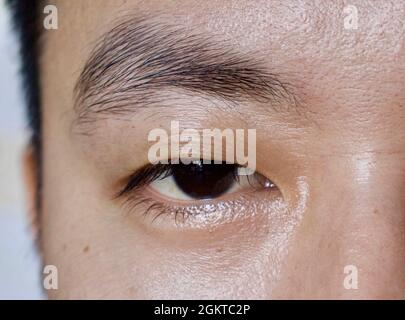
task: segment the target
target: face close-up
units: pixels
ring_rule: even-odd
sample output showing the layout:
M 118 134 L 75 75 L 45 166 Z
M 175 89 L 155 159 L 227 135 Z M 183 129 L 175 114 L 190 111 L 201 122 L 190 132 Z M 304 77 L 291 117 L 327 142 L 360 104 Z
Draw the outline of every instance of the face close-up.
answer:
M 36 223 L 35 227 L 43 264 L 57 266 L 59 289 L 46 292 L 52 299 L 405 299 L 405 2 L 401 0 L 309 1 L 243 0 L 199 1 L 190 0 L 156 1 L 119 0 L 79 1 L 56 0 L 51 3 L 57 10 L 57 28 L 41 30 L 38 60 L 38 73 L 40 104 L 40 142 L 27 149 L 26 179 Z M 150 161 L 157 133 L 168 132 L 167 142 L 173 141 L 173 128 L 177 123 L 179 131 L 190 129 L 200 133 L 205 129 L 240 130 L 245 138 L 239 146 L 254 153 L 252 173 L 237 159 L 208 164 L 202 161 L 212 153 L 205 150 L 189 164 L 174 162 L 171 148 L 166 165 Z M 46 16 L 42 2 L 39 9 L 41 19 Z M 225 143 L 214 158 L 226 152 Z

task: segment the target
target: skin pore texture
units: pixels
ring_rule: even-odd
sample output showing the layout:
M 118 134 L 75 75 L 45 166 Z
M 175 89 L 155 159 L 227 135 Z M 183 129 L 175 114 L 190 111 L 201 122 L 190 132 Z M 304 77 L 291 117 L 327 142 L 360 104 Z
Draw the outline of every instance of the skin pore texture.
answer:
M 223 1 L 114 1 L 58 1 L 58 30 L 44 31 L 41 62 L 43 163 L 40 222 L 43 263 L 58 266 L 59 289 L 47 292 L 51 298 L 186 298 L 230 299 L 307 298 L 405 298 L 405 44 L 405 5 L 403 1 Z M 202 48 L 217 48 L 221 54 L 209 59 L 227 61 L 226 51 L 235 59 L 252 61 L 266 76 L 275 75 L 286 91 L 282 99 L 254 99 L 256 92 L 246 89 L 249 97 L 239 99 L 227 86 L 220 93 L 200 92 L 189 83 L 180 87 L 164 85 L 142 89 L 142 98 L 127 98 L 125 112 L 97 112 L 108 105 L 104 101 L 91 108 L 96 99 L 118 97 L 112 92 L 119 87 L 120 64 L 116 61 L 114 82 L 109 85 L 97 83 L 99 76 L 92 79 L 92 99 L 77 99 L 77 85 L 88 60 L 106 33 L 123 21 L 129 21 L 126 29 L 149 28 L 165 38 L 167 30 L 176 30 L 169 37 L 196 37 L 203 42 Z M 256 171 L 273 182 L 277 188 L 229 193 L 211 201 L 187 203 L 187 214 L 175 219 L 173 210 L 185 204 L 160 194 L 149 186 L 122 198 L 116 197 L 131 173 L 148 164 L 148 131 L 158 127 L 169 129 L 171 120 L 179 121 L 183 128 L 255 128 L 257 136 Z M 344 6 L 355 5 L 359 14 L 359 29 L 344 29 Z M 347 264 L 358 268 L 358 290 L 347 290 L 343 284 Z M 140 54 L 131 48 L 125 61 L 127 69 Z M 145 215 L 150 203 L 158 204 Z M 135 32 L 135 40 L 146 40 Z M 187 43 L 183 38 L 176 46 Z

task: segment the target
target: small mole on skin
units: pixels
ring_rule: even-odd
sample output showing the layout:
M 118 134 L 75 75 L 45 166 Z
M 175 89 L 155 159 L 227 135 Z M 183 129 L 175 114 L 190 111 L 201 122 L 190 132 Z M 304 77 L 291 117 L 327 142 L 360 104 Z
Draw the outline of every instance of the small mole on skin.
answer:
M 90 247 L 88 245 L 83 248 L 83 252 L 85 253 L 89 251 Z

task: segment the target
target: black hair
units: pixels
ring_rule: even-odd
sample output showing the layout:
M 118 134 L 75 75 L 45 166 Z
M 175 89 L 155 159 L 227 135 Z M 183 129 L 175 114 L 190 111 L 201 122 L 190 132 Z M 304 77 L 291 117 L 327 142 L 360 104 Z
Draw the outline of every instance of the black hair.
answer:
M 40 38 L 42 25 L 41 22 L 41 9 L 45 0 L 5 0 L 10 9 L 13 17 L 13 25 L 19 39 L 19 48 L 21 60 L 20 69 L 22 84 L 26 106 L 26 111 L 28 123 L 31 133 L 30 143 L 33 149 L 33 155 L 35 163 L 36 173 L 36 211 L 39 212 L 41 205 L 40 197 L 41 191 L 41 102 L 40 77 L 39 73 L 40 45 Z M 36 216 L 34 222 L 35 223 L 39 216 Z
M 41 7 L 42 0 L 7 0 L 7 4 L 11 10 L 13 17 L 13 25 L 19 39 L 20 47 L 21 66 L 20 70 L 22 81 L 26 106 L 26 111 L 29 127 L 31 130 L 31 141 L 36 153 L 39 154 L 41 143 L 41 115 L 40 92 L 39 67 L 39 60 L 41 25 L 40 21 Z

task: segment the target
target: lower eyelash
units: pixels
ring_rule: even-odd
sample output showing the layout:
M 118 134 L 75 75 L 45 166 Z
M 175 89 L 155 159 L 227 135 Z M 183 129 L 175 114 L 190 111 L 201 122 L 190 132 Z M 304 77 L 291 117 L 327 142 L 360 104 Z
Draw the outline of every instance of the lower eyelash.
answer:
M 173 219 L 176 227 L 191 226 L 194 228 L 201 228 L 215 225 L 219 223 L 229 222 L 242 216 L 248 216 L 246 211 L 257 211 L 258 202 L 252 201 L 252 194 L 255 192 L 242 194 L 237 199 L 231 200 L 207 200 L 199 204 L 181 205 L 173 205 L 160 202 L 140 192 L 138 192 L 125 199 L 123 205 L 125 211 L 128 215 L 139 211 L 144 218 L 150 218 L 151 223 L 155 223 L 167 217 Z
M 142 208 L 142 216 L 145 217 L 152 215 L 152 222 L 153 222 L 162 215 L 167 213 L 167 205 L 164 204 L 142 195 L 134 195 L 127 198 L 124 202 L 124 207 L 126 212 L 130 214 L 137 211 Z M 175 223 L 177 220 L 177 214 L 175 214 Z M 145 206 L 145 208 L 141 207 Z

